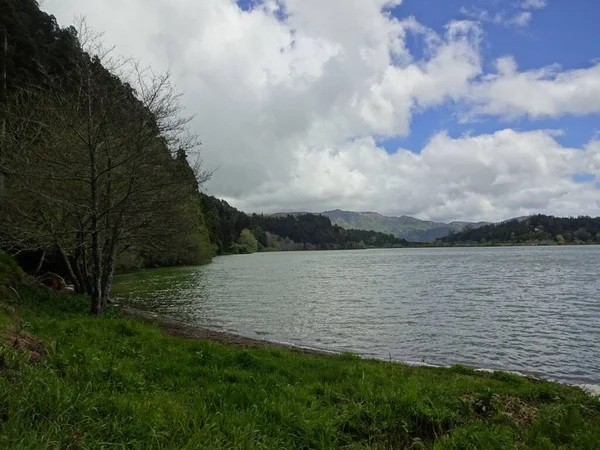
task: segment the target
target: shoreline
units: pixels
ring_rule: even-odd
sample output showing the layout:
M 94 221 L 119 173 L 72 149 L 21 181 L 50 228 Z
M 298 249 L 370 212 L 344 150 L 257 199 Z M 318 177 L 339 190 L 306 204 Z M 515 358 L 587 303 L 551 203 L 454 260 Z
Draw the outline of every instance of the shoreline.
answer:
M 323 356 L 340 355 L 340 352 L 330 351 L 271 341 L 264 339 L 251 338 L 225 331 L 218 331 L 205 327 L 186 323 L 169 316 L 161 315 L 148 311 L 121 305 L 117 305 L 120 309 L 122 315 L 126 317 L 136 317 L 150 323 L 156 324 L 166 334 L 170 336 L 179 337 L 196 340 L 207 340 L 238 347 L 255 348 L 269 348 L 285 350 L 306 354 L 310 354 Z
M 283 350 L 310 355 L 323 356 L 330 356 L 341 355 L 342 352 L 300 346 L 292 344 L 247 337 L 226 331 L 218 331 L 202 326 L 185 323 L 172 317 L 122 305 L 114 305 L 119 307 L 122 315 L 126 317 L 135 317 L 156 325 L 167 335 L 186 339 L 211 341 L 235 347 L 273 349 Z M 526 378 L 533 381 L 546 381 L 568 386 L 578 387 L 591 396 L 600 397 L 600 384 L 573 384 L 544 378 L 521 372 L 508 370 L 483 368 L 472 368 L 475 372 L 484 373 L 503 372 Z M 388 360 L 392 363 L 415 367 L 449 368 L 453 366 L 434 365 L 430 364 L 397 360 Z M 383 358 L 364 358 L 360 355 L 355 355 L 363 359 L 372 359 L 384 361 L 389 361 Z
M 504 448 L 589 447 L 589 442 L 600 442 L 600 400 L 575 387 L 500 373 L 478 373 L 467 367 L 438 368 L 418 367 L 343 354 L 335 355 L 194 327 L 192 319 L 185 324 L 168 316 L 123 307 L 122 313 L 112 306 L 105 318 L 88 315 L 88 299 L 49 293 L 41 290 L 25 290 L 19 302 L 10 296 L 9 307 L 0 314 L 6 339 L 0 391 L 6 400 L 2 439 L 11 448 L 48 446 L 97 448 L 108 443 L 125 447 L 230 448 L 259 446 L 265 448 L 412 448 L 417 441 L 424 447 L 469 448 Z M 30 328 L 19 327 L 22 321 L 30 324 Z

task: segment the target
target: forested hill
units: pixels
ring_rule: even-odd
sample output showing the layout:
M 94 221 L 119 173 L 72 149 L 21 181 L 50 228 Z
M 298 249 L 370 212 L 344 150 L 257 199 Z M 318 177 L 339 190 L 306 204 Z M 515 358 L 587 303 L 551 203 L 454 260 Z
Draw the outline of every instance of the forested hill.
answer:
M 212 255 L 207 229 L 204 225 L 198 188 L 210 176 L 198 166 L 190 163 L 197 151 L 197 139 L 187 127 L 189 120 L 181 114 L 180 96 L 171 83 L 169 76 L 140 68 L 134 61 L 123 61 L 103 48 L 95 33 L 90 31 L 83 22 L 77 27 L 61 28 L 53 17 L 41 11 L 36 0 L 1 0 L 0 5 L 0 164 L 0 248 L 25 259 L 35 272 L 48 263 L 53 268 L 59 267 L 77 291 L 90 294 L 93 313 L 101 313 L 106 305 L 113 275 L 123 257 L 136 265 L 194 264 L 209 261 Z
M 348 230 L 332 224 L 330 219 L 325 216 L 307 213 L 283 215 L 246 214 L 231 206 L 226 202 L 211 196 L 201 195 L 206 224 L 217 254 L 248 252 L 260 250 L 316 250 L 339 249 L 355 249 L 373 247 L 388 247 L 413 245 L 403 239 L 399 239 L 390 234 L 361 230 Z
M 330 218 L 333 224 L 349 229 L 354 229 L 369 230 L 392 234 L 398 238 L 416 242 L 428 242 L 446 236 L 451 232 L 461 231 L 466 226 L 479 227 L 490 223 L 488 222 L 479 222 L 475 223 L 467 222 L 450 222 L 450 223 L 427 221 L 408 216 L 392 217 L 383 215 L 373 212 L 359 212 L 343 211 L 338 209 L 321 213 Z
M 562 218 L 544 215 L 536 215 L 524 218 L 515 219 L 500 223 L 476 228 L 468 227 L 460 232 L 451 234 L 437 241 L 440 243 L 452 245 L 475 244 L 524 244 L 529 243 L 566 244 L 585 244 L 600 243 L 600 217 L 594 218 L 583 216 L 572 218 Z

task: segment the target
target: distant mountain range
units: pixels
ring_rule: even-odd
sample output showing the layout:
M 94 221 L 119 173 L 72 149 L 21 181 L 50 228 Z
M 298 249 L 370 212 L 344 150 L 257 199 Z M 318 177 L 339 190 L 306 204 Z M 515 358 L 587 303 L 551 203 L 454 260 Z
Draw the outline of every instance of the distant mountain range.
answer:
M 456 221 L 448 223 L 421 220 L 410 216 L 391 217 L 382 215 L 374 212 L 353 212 L 336 209 L 331 211 L 326 211 L 321 214 L 330 218 L 332 223 L 347 229 L 353 229 L 377 231 L 389 234 L 414 242 L 427 242 L 431 240 L 447 236 L 452 231 L 457 232 L 462 230 L 468 225 L 473 228 L 477 228 L 486 225 L 490 224 L 490 222 L 468 222 Z

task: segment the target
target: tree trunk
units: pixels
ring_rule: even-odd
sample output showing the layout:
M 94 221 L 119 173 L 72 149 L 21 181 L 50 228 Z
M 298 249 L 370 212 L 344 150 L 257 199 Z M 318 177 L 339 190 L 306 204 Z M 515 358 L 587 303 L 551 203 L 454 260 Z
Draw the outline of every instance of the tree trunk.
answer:
M 105 272 L 106 274 L 103 281 L 101 304 L 104 311 L 108 303 L 110 293 L 112 286 L 112 282 L 114 274 L 114 265 L 115 255 L 113 254 L 105 267 Z
M 66 266 L 68 272 L 76 291 L 79 292 L 81 289 L 79 285 L 79 282 L 74 272 L 71 264 L 69 259 L 64 250 L 61 246 L 57 244 L 57 247 Z
M 3 95 L 6 96 L 7 92 L 7 75 L 8 53 L 8 38 L 7 29 L 5 25 L 4 28 L 4 55 L 3 78 Z
M 99 315 L 103 314 L 102 301 L 102 250 L 100 244 L 99 220 L 98 163 L 96 157 L 96 153 L 97 149 L 94 137 L 92 135 L 93 126 L 92 107 L 91 75 L 88 73 L 87 78 L 88 90 L 87 94 L 88 120 L 88 138 L 90 165 L 91 211 L 91 223 L 92 229 L 91 233 L 92 247 L 92 286 L 93 292 L 91 300 L 91 315 Z
M 92 288 L 93 290 L 91 304 L 91 314 L 95 315 L 99 315 L 103 313 L 102 302 L 102 272 L 103 274 L 102 265 L 102 253 L 99 241 L 99 233 L 97 229 L 97 219 L 93 217 L 92 221 L 94 229 L 92 233 L 92 258 L 93 262 L 92 277 Z
M 34 275 L 38 275 L 36 274 L 40 271 L 43 264 L 45 260 L 46 253 L 46 249 L 44 249 L 34 272 Z
M 0 97 L 0 101 L 6 102 L 7 96 L 7 75 L 8 53 L 8 43 L 7 30 L 5 25 L 4 27 L 4 59 L 2 93 Z M 6 117 L 2 117 L 2 123 L 0 129 L 0 154 L 4 147 L 5 142 L 6 138 Z M 0 171 L 0 195 L 4 194 L 4 184 L 5 174 Z
M 74 283 L 75 288 L 75 292 L 79 294 L 84 294 L 89 293 L 88 288 L 88 284 L 81 270 L 81 263 L 79 260 L 74 258 L 71 264 L 73 268 L 74 274 L 77 279 L 77 283 Z
M 115 262 L 117 253 L 117 246 L 119 238 L 119 224 L 116 224 L 113 228 L 110 238 L 108 247 L 105 252 L 105 263 L 103 267 L 104 272 L 102 282 L 102 298 L 101 302 L 103 308 L 106 308 L 111 290 L 114 273 Z
M 102 307 L 102 300 L 99 294 L 101 293 L 97 292 L 94 292 L 91 299 L 91 307 L 90 314 L 93 315 L 101 315 L 104 311 Z
M 82 289 L 84 289 L 90 297 L 93 295 L 93 286 L 90 275 L 89 275 L 87 254 L 85 246 L 82 246 L 82 250 L 81 255 L 82 259 L 78 268 L 80 275 L 80 279 L 82 282 Z

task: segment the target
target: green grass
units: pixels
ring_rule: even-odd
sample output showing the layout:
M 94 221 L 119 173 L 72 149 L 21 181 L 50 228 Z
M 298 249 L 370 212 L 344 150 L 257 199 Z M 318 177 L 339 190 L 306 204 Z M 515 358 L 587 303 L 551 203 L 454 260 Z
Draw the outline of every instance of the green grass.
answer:
M 229 347 L 214 342 L 194 341 L 165 336 L 157 327 L 134 319 L 120 317 L 117 309 L 110 309 L 104 318 L 87 317 L 88 304 L 84 298 L 20 288 L 20 300 L 5 297 L 0 322 L 3 338 L 0 347 L 0 448 L 54 448 L 287 449 L 291 448 L 456 449 L 596 449 L 600 448 L 600 403 L 576 388 L 545 382 L 537 382 L 503 373 L 481 374 L 461 365 L 449 369 L 413 368 L 387 362 L 362 360 L 352 355 L 320 356 L 273 349 L 249 349 Z M 40 338 L 48 353 L 38 362 L 28 362 L 28 351 L 13 348 L 13 338 L 20 335 Z

